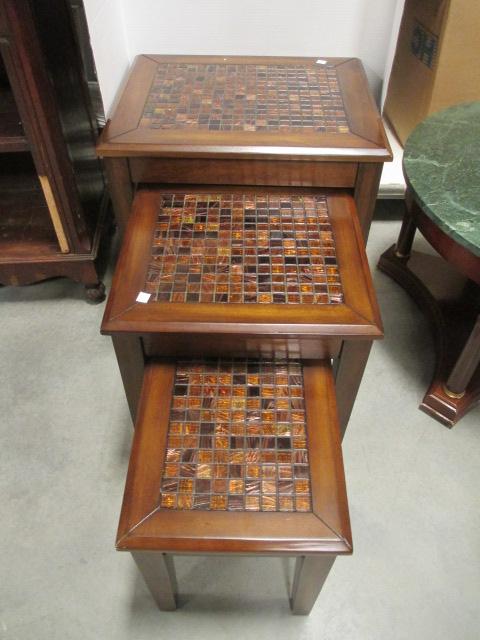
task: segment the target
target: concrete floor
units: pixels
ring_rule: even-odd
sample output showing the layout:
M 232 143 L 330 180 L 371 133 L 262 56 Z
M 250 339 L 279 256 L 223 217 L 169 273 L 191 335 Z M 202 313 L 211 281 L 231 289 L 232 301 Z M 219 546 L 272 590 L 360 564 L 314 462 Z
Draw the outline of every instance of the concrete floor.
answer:
M 1 421 L 0 478 L 2 523 L 0 573 L 0 638 L 23 640 L 108 640 L 166 638 L 200 638 L 366 640 L 399 639 L 476 640 L 480 633 L 480 511 L 478 461 L 480 457 L 480 410 L 472 411 L 453 431 L 445 428 L 416 409 L 432 369 L 432 347 L 425 322 L 407 295 L 383 274 L 373 271 L 385 326 L 386 340 L 375 345 L 343 445 L 355 551 L 352 557 L 337 560 L 310 618 L 294 617 L 289 614 L 286 589 L 292 566 L 277 559 L 236 559 L 192 557 L 176 561 L 183 605 L 175 614 L 157 611 L 128 554 L 115 553 L 114 541 L 130 447 L 132 429 L 110 340 L 98 334 L 104 305 L 90 307 L 83 300 L 82 288 L 63 279 L 30 287 L 1 289 L 0 393 Z M 395 240 L 400 223 L 386 215 L 375 220 L 369 243 L 369 258 L 374 267 L 381 252 Z

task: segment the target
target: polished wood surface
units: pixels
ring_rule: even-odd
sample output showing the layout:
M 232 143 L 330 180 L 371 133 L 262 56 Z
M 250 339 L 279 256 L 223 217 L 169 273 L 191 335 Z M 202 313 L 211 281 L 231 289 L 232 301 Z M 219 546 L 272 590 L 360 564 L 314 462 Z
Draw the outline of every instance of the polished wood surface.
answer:
M 341 350 L 335 362 L 335 382 L 337 397 L 340 429 L 342 440 L 346 430 L 369 356 L 372 344 L 371 340 L 356 341 L 348 340 L 344 340 L 342 344 Z
M 365 245 L 367 241 L 377 197 L 383 166 L 381 163 L 369 164 L 361 163 L 359 165 L 356 179 L 354 187 L 354 198 L 364 238 Z
M 141 551 L 133 551 L 132 556 L 149 590 L 161 611 L 172 611 L 176 609 L 176 598 L 177 586 L 174 566 L 172 557 L 166 554 Z
M 310 131 L 213 131 L 188 130 L 188 142 L 185 142 L 185 132 L 170 128 L 166 130 L 144 128 L 139 122 L 144 111 L 145 101 L 159 65 L 166 63 L 240 65 L 298 65 L 304 67 L 316 67 L 318 58 L 186 56 L 161 56 L 143 55 L 137 57 L 124 91 L 112 119 L 104 130 L 97 149 L 100 156 L 170 156 L 207 157 L 212 154 L 216 157 L 249 157 L 253 155 L 278 160 L 310 157 L 325 160 L 346 160 L 350 159 L 377 162 L 391 159 L 391 153 L 378 112 L 369 91 L 362 65 L 358 60 L 345 58 L 325 59 L 337 72 L 343 101 L 348 119 L 350 132 L 337 135 L 329 133 L 318 133 Z
M 302 161 L 278 160 L 273 163 L 266 160 L 225 160 L 204 158 L 200 159 L 182 158 L 132 158 L 129 162 L 131 180 L 136 183 L 216 184 L 221 185 L 271 186 L 286 185 L 297 187 L 336 187 L 351 188 L 355 183 L 358 167 L 358 163 L 323 162 L 311 163 Z
M 342 338 L 333 335 L 327 336 L 299 334 L 294 331 L 277 336 L 273 333 L 259 333 L 259 329 L 253 327 L 249 333 L 243 333 L 217 332 L 212 324 L 212 332 L 205 331 L 196 333 L 187 333 L 182 332 L 168 333 L 163 332 L 150 334 L 142 333 L 140 338 L 146 358 L 160 355 L 167 357 L 176 357 L 188 355 L 195 357 L 219 357 L 223 356 L 242 357 L 246 354 L 257 357 L 270 357 L 275 356 L 288 358 L 315 359 L 334 358 L 339 355 L 342 345 Z M 115 333 L 111 335 L 127 335 Z
M 135 422 L 143 380 L 145 356 L 142 340 L 137 335 L 114 335 L 112 340 L 124 387 L 132 419 Z
M 141 191 L 137 194 L 134 209 L 119 259 L 102 325 L 102 332 L 107 334 L 132 333 L 139 335 L 166 334 L 178 334 L 183 336 L 183 349 L 175 355 L 187 355 L 194 344 L 198 344 L 198 336 L 219 333 L 223 338 L 223 348 L 228 350 L 226 333 L 234 341 L 242 335 L 248 343 L 249 337 L 264 336 L 265 346 L 269 337 L 288 339 L 294 348 L 304 337 L 357 338 L 378 338 L 382 336 L 382 326 L 363 246 L 363 242 L 352 199 L 346 194 L 332 194 L 328 199 L 345 302 L 334 305 L 256 304 L 154 303 L 144 304 L 135 300 L 143 289 L 150 257 L 151 240 L 161 195 L 168 192 L 167 188 L 156 191 Z M 190 188 L 188 192 L 208 192 L 204 187 Z
M 478 314 L 471 332 L 446 382 L 445 387 L 447 394 L 460 396 L 464 395 L 466 389 L 480 363 L 480 313 Z
M 117 539 L 117 550 L 151 550 L 173 553 L 191 552 L 206 553 L 248 553 L 297 555 L 321 553 L 350 554 L 352 547 L 333 379 L 329 362 L 319 361 L 304 363 L 304 381 L 310 461 L 313 511 L 309 513 L 253 512 L 210 512 L 188 511 L 167 510 L 159 508 L 159 490 L 165 449 L 175 365 L 154 360 L 146 369 L 144 382 Z
M 108 189 L 110 194 L 118 225 L 122 233 L 125 229 L 130 216 L 133 199 L 133 189 L 130 172 L 130 169 L 126 160 L 122 158 L 107 158 L 104 163 L 106 172 Z
M 292 613 L 299 615 L 308 615 L 316 601 L 319 593 L 334 563 L 335 556 L 322 556 L 318 557 L 306 556 L 297 557 L 295 571 L 292 589 L 291 604 Z

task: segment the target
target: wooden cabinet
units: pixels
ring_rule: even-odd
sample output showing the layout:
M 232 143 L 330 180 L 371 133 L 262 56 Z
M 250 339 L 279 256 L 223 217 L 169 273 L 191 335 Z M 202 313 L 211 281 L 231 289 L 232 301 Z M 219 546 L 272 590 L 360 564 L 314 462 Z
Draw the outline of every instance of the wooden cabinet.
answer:
M 87 298 L 93 301 L 104 299 L 104 288 L 99 278 L 96 263 L 103 221 L 104 179 L 94 148 L 97 131 L 69 6 L 64 0 L 0 0 L 0 284 L 22 285 L 57 276 L 66 276 L 86 285 Z

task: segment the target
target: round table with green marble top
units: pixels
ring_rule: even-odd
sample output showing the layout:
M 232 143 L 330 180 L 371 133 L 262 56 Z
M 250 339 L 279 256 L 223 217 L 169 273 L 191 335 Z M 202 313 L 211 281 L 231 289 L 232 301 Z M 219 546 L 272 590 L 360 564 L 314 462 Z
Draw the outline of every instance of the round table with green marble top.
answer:
M 452 426 L 480 400 L 480 143 L 480 101 L 457 105 L 431 115 L 416 127 L 406 142 L 403 164 L 407 187 L 406 200 L 406 211 L 397 243 L 380 257 L 379 268 L 392 277 L 407 290 L 432 321 L 436 346 L 437 362 L 432 382 L 419 407 L 448 426 Z M 411 250 L 417 228 L 441 257 L 466 279 L 455 302 L 449 287 L 449 279 L 444 277 L 444 269 L 430 257 L 421 257 Z
M 480 256 L 480 101 L 455 106 L 432 115 L 419 125 L 409 137 L 405 147 L 403 164 L 407 185 L 424 214 L 450 238 L 476 256 Z

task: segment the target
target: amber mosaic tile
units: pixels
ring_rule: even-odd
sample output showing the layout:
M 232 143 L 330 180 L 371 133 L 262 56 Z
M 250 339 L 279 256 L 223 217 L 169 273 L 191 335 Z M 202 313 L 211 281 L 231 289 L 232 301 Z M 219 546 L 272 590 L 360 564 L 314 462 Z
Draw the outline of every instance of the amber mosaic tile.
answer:
M 160 508 L 180 510 L 307 512 L 312 511 L 310 478 L 302 368 L 298 361 L 249 360 L 211 360 L 178 362 L 176 369 L 160 492 Z
M 311 195 L 179 194 L 164 194 L 162 198 L 153 234 L 151 260 L 148 269 L 144 291 L 151 294 L 150 302 L 221 303 L 335 304 L 343 302 L 343 294 L 335 250 L 335 244 L 326 197 L 322 195 Z
M 288 64 L 261 65 L 257 64 L 209 64 L 165 63 L 159 65 L 146 102 L 140 126 L 154 129 L 188 129 L 218 131 L 306 131 L 340 134 L 350 132 L 335 67 L 330 64 L 311 66 Z

